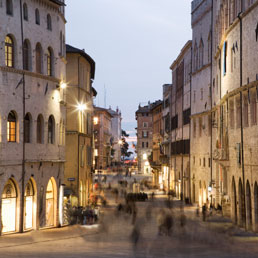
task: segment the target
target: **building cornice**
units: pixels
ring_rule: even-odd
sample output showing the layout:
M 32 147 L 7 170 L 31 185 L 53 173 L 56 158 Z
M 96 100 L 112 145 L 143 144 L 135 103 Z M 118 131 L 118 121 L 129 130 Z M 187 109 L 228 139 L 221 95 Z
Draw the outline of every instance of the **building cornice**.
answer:
M 0 71 L 14 73 L 23 75 L 21 74 L 23 74 L 27 76 L 29 76 L 42 79 L 49 81 L 51 81 L 55 83 L 60 83 L 61 81 L 60 79 L 53 77 L 48 76 L 41 74 L 28 71 L 4 66 L 0 66 Z
M 192 76 L 195 76 L 196 75 L 207 68 L 209 68 L 211 65 L 211 63 L 209 63 L 203 66 L 203 67 L 196 71 L 192 73 Z
M 190 47 L 191 49 L 192 44 L 192 40 L 188 40 L 182 49 L 180 53 L 176 59 L 172 64 L 170 67 L 171 70 L 173 70 L 176 65 L 183 59 L 185 54 Z

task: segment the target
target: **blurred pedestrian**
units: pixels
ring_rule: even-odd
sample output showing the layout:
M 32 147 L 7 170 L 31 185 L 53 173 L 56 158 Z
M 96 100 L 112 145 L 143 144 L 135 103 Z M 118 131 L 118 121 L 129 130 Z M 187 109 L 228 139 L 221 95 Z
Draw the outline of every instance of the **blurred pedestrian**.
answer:
M 131 239 L 133 246 L 134 254 L 136 254 L 137 249 L 137 245 L 139 241 L 140 235 L 140 230 L 138 225 L 136 224 L 135 224 L 132 231 L 131 235 Z
M 146 212 L 145 213 L 147 221 L 150 221 L 152 216 L 152 206 L 150 205 L 148 205 L 146 209 Z
M 135 202 L 132 202 L 132 224 L 134 225 L 136 221 L 137 213 L 137 208 Z
M 203 221 L 206 221 L 206 214 L 207 208 L 205 203 L 202 207 L 202 215 Z
M 165 213 L 164 209 L 160 209 L 158 214 L 157 217 L 158 233 L 160 235 L 162 235 L 164 232 L 164 225 L 165 217 Z
M 173 219 L 171 213 L 167 213 L 165 216 L 164 225 L 165 234 L 168 236 L 172 235 L 171 234 L 171 232 L 173 225 Z

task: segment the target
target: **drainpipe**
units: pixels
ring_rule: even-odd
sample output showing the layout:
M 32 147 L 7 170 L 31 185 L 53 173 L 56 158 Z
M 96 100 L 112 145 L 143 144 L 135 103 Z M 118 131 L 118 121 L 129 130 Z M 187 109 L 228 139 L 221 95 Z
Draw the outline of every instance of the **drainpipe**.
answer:
M 189 202 L 192 203 L 191 185 L 191 120 L 190 118 L 189 131 L 189 142 L 190 140 L 189 149 Z M 191 108 L 192 104 L 191 106 L 192 100 L 192 54 L 193 50 L 192 45 L 191 43 L 191 60 L 190 64 L 191 62 L 190 79 L 190 116 L 191 114 Z
M 184 169 L 183 163 L 184 157 L 184 151 L 183 152 L 181 158 L 181 164 L 182 178 L 181 183 L 182 181 L 182 195 L 181 195 L 183 200 L 182 201 L 184 200 L 185 196 L 184 178 L 184 173 L 183 169 Z M 182 92 L 182 111 L 181 109 L 182 115 L 181 119 L 182 123 L 182 141 L 183 147 L 182 149 L 184 150 L 184 145 L 183 132 L 184 122 L 183 117 L 184 103 L 183 99 L 184 101 L 184 85 L 183 83 Z
M 211 15 L 211 43 L 210 56 L 211 60 L 210 79 L 210 105 L 211 111 L 213 107 L 212 101 L 213 102 L 212 94 L 213 86 L 213 72 L 212 74 L 213 68 L 213 0 L 212 0 Z M 210 135 L 211 133 L 210 142 L 210 175 L 211 179 L 210 186 L 212 190 L 213 171 L 213 161 L 212 163 L 213 157 L 213 152 L 212 154 L 213 147 L 212 149 L 213 138 L 212 119 L 212 112 L 210 114 L 211 117 L 210 122 Z M 213 197 L 211 192 L 211 205 L 213 205 Z
M 240 114 L 241 120 L 240 118 L 241 126 L 241 165 L 242 171 L 243 189 L 242 195 L 243 203 L 241 209 L 243 213 L 243 220 L 244 226 L 246 229 L 246 215 L 245 202 L 246 204 L 245 197 L 245 180 L 244 153 L 244 139 L 243 124 L 243 120 L 242 101 L 242 91 L 240 91 Z M 238 18 L 240 22 L 240 89 L 242 86 L 243 64 L 242 60 L 243 54 L 242 48 L 243 50 L 242 29 L 242 20 L 241 13 L 242 15 L 241 11 L 238 15 Z
M 22 149 L 22 165 L 21 192 L 21 200 L 20 213 L 20 217 L 19 232 L 22 233 L 24 232 L 24 199 L 25 185 L 24 187 L 25 179 L 25 75 L 23 70 L 22 74 L 23 90 L 22 96 L 23 100 L 23 108 L 22 112 L 23 116 L 23 130 Z M 22 8 L 22 0 L 20 0 L 20 12 L 21 30 L 22 50 L 22 66 L 24 63 L 24 52 L 23 54 L 24 46 L 24 42 L 23 27 Z
M 79 117 L 80 125 L 79 123 L 78 136 L 78 144 L 77 148 L 78 154 L 77 161 L 78 159 L 78 163 L 77 170 L 78 168 L 77 175 L 77 188 L 78 202 L 80 202 L 80 170 L 80 132 L 82 124 L 82 118 L 80 122 L 80 120 L 82 111 L 78 111 L 80 112 Z M 78 96 L 77 96 L 79 103 L 80 101 L 80 55 L 78 58 L 78 75 L 77 73 L 78 81 Z

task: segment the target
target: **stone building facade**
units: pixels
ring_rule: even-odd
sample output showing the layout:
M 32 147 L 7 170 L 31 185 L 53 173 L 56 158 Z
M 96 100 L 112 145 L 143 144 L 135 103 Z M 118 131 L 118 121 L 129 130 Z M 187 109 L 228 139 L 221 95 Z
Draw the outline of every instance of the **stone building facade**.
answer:
M 221 205 L 224 214 L 230 215 L 235 223 L 248 229 L 258 231 L 258 210 L 257 165 L 255 154 L 257 150 L 257 86 L 258 75 L 256 66 L 258 59 L 257 49 L 258 33 L 258 22 L 257 18 L 258 8 L 258 1 L 224 0 L 219 1 L 199 0 L 194 0 L 192 5 L 193 50 L 192 83 L 192 109 L 191 124 L 192 130 L 191 149 L 192 201 L 202 204 L 208 201 L 216 206 Z M 203 43 L 204 54 L 197 53 L 195 46 L 198 46 L 198 35 L 209 39 Z M 203 59 L 203 66 L 196 69 Z M 198 102 L 194 103 L 197 97 Z
M 0 2 L 0 15 L 1 19 L 0 34 L 1 39 L 0 58 L 0 101 L 1 105 L 0 118 L 0 147 L 1 177 L 0 190 L 2 194 L 1 203 L 1 225 L 2 233 L 18 232 L 45 227 L 51 227 L 63 224 L 63 217 L 62 190 L 65 156 L 65 107 L 62 97 L 65 90 L 63 86 L 66 80 L 65 69 L 65 22 L 63 1 L 53 0 L 28 1 L 9 0 Z
M 215 88 L 215 92 L 213 100 L 213 113 L 216 125 L 216 143 L 213 144 L 213 157 L 216 167 L 216 202 L 224 207 L 231 215 L 234 222 L 239 225 L 252 230 L 258 231 L 258 191 L 257 184 L 258 180 L 257 161 L 255 154 L 257 150 L 257 86 L 258 74 L 257 70 L 258 52 L 257 54 L 258 28 L 258 1 L 218 1 L 214 6 L 214 54 L 213 77 Z
M 160 182 L 160 178 L 162 177 L 161 164 L 160 156 L 162 153 L 161 149 L 162 151 L 161 145 L 163 137 L 163 123 L 162 119 L 163 101 L 158 101 L 155 106 L 152 107 L 151 113 L 152 113 L 153 126 L 152 143 L 153 141 L 152 148 L 152 156 L 150 161 L 150 165 L 152 169 L 153 177 L 153 185 L 157 187 L 158 187 Z
M 89 202 L 89 196 L 92 184 L 93 144 L 93 97 L 96 96 L 96 92 L 92 87 L 95 74 L 95 62 L 89 55 L 82 50 L 76 48 L 66 44 L 66 57 L 67 61 L 66 70 L 66 77 L 69 84 L 66 91 L 66 106 L 67 110 L 66 121 L 66 158 L 64 178 L 65 188 L 65 196 L 68 203 L 68 199 L 72 206 L 86 206 Z
M 196 0 L 192 2 L 192 61 L 191 92 L 191 177 L 192 181 L 191 185 L 192 197 L 192 202 L 197 202 L 201 206 L 208 201 L 212 202 L 211 198 L 215 198 L 212 194 L 208 192 L 209 187 L 214 183 L 212 180 L 211 137 L 211 117 L 210 113 L 211 107 L 211 67 L 212 58 L 211 54 L 212 40 L 212 0 Z
M 149 101 L 148 105 L 144 106 L 139 106 L 137 112 L 136 110 L 137 130 L 137 150 L 138 168 L 138 172 L 144 174 L 150 174 L 151 172 L 151 168 L 148 159 L 152 152 L 152 135 L 153 127 L 152 122 L 151 105 L 152 105 Z
M 190 97 L 191 99 L 190 88 L 191 64 L 191 50 L 192 42 L 188 41 L 182 49 L 180 54 L 171 66 L 173 82 L 172 91 L 170 102 L 171 103 L 170 108 L 171 122 L 170 126 L 171 132 L 170 165 L 174 189 L 177 196 L 185 199 L 190 197 L 190 126 L 191 104 Z
M 111 107 L 108 110 L 111 115 L 112 115 L 111 122 L 111 128 L 112 140 L 111 144 L 112 146 L 111 153 L 113 149 L 113 154 L 111 154 L 111 159 L 112 163 L 120 163 L 121 161 L 121 131 L 122 133 L 121 123 L 122 119 L 121 112 L 122 111 L 117 108 L 116 110 L 112 110 Z
M 106 170 L 111 164 L 111 151 L 112 143 L 111 136 L 112 138 L 111 129 L 111 122 L 112 116 L 109 111 L 109 110 L 104 108 L 98 107 L 94 107 L 94 116 L 93 120 L 94 128 L 94 143 L 95 147 L 94 156 L 94 165 L 96 170 L 102 170 L 102 169 Z

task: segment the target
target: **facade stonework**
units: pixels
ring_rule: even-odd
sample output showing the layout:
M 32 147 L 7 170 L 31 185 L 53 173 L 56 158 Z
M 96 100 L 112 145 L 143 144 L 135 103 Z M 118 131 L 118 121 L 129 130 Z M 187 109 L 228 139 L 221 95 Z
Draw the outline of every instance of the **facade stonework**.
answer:
M 67 53 L 67 67 L 66 65 L 67 80 L 69 84 L 66 91 L 67 115 L 66 130 L 66 159 L 64 179 L 65 185 L 65 192 L 72 206 L 86 206 L 89 202 L 89 196 L 92 184 L 92 178 L 93 146 L 93 100 L 94 92 L 92 88 L 92 83 L 95 73 L 95 61 L 82 50 L 67 45 L 66 49 Z
M 26 1 L 28 17 L 24 16 L 24 5 L 20 11 L 20 4 L 19 0 L 13 0 L 11 9 L 7 10 L 6 1 L 1 1 L 0 11 L 1 23 L 0 33 L 1 41 L 0 61 L 1 135 L 1 149 L 0 154 L 1 170 L 1 178 L 0 191 L 2 195 L 1 215 L 2 233 L 28 230 L 43 227 L 57 226 L 63 224 L 62 203 L 58 201 L 62 190 L 65 155 L 64 137 L 65 125 L 65 107 L 62 100 L 63 90 L 60 86 L 66 79 L 65 70 L 65 54 L 64 50 L 65 28 L 64 10 L 61 1 Z M 35 24 L 35 12 L 36 8 L 40 14 L 40 24 Z M 50 19 L 51 29 L 47 27 L 47 15 Z M 59 34 L 62 34 L 62 40 L 60 40 Z

